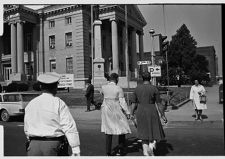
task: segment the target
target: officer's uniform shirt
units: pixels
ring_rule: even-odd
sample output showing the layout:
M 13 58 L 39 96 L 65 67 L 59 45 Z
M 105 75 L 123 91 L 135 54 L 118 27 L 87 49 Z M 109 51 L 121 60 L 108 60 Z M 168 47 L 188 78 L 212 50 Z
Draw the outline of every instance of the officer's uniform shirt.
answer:
M 64 101 L 57 97 L 55 97 L 51 94 L 48 93 L 44 93 L 34 99 L 29 103 L 25 109 L 24 128 L 25 133 L 28 138 L 37 136 L 38 137 L 59 137 L 64 135 L 66 136 L 69 143 L 72 148 L 73 153 L 80 153 L 80 144 L 79 135 L 77 129 L 76 124 L 67 106 Z

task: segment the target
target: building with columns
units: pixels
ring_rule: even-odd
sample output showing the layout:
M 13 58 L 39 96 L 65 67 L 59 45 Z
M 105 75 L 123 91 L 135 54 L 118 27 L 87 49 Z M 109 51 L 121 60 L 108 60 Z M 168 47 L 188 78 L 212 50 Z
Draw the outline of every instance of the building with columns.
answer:
M 4 33 L 0 40 L 0 80 L 9 83 L 12 81 L 21 81 L 28 80 L 35 81 L 37 76 L 44 72 L 56 72 L 60 74 L 73 74 L 76 88 L 83 88 L 86 81 L 92 72 L 92 60 L 97 54 L 94 53 L 94 57 L 92 59 L 91 49 L 91 5 L 68 5 L 47 5 L 40 9 L 36 10 L 31 9 L 23 5 L 4 5 Z M 100 55 L 104 60 L 104 70 L 106 74 L 113 72 L 118 73 L 121 79 L 126 78 L 125 41 L 126 34 L 125 21 L 125 5 L 99 5 L 100 32 L 101 48 L 102 52 Z M 137 5 L 127 5 L 128 17 L 128 43 L 129 69 L 131 77 L 135 78 L 137 74 L 137 61 L 143 58 L 143 27 L 147 24 Z

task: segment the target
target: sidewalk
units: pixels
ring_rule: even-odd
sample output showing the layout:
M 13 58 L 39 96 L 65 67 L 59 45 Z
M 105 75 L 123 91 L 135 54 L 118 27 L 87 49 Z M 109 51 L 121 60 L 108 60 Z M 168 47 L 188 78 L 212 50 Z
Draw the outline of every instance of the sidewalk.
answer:
M 207 93 L 207 110 L 203 110 L 203 121 L 211 122 L 213 121 L 222 122 L 223 116 L 223 104 L 219 104 L 219 103 L 218 85 L 211 87 L 206 87 Z M 195 112 L 191 102 L 187 102 L 176 110 L 170 110 L 166 112 L 166 116 L 169 122 L 174 122 L 179 121 L 177 122 L 186 121 L 194 121 L 195 119 Z M 71 112 L 77 121 L 85 121 L 100 122 L 101 120 L 101 111 L 99 110 L 94 110 L 89 112 L 85 112 L 86 108 L 87 107 L 81 106 L 75 106 L 71 108 Z M 94 109 L 94 107 L 91 108 Z

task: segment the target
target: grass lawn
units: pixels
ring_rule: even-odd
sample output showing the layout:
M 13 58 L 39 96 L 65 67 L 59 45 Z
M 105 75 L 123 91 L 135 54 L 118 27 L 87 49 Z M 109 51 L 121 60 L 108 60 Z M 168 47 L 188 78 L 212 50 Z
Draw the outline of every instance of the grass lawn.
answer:
M 81 89 L 71 89 L 68 93 L 67 90 L 59 91 L 58 90 L 57 96 L 64 100 L 68 106 L 86 106 L 86 99 L 84 95 L 85 93 L 85 91 Z M 166 94 L 162 94 L 160 95 L 162 99 L 163 104 L 165 104 L 165 101 L 168 99 L 170 100 L 170 105 L 174 106 L 178 104 L 188 98 L 189 98 L 190 87 L 170 87 L 169 90 L 173 92 L 169 98 L 167 96 Z M 126 91 L 126 89 L 124 90 L 126 99 L 129 105 L 130 103 L 129 99 L 131 98 L 132 94 L 132 93 L 134 89 L 130 89 L 128 94 Z M 95 93 L 94 100 L 98 103 L 102 102 L 102 96 L 96 91 Z

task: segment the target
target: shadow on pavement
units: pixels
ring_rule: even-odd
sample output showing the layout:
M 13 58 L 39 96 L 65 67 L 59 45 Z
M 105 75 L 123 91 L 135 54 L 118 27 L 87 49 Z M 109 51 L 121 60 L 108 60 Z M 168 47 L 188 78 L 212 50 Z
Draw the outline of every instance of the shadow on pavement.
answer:
M 155 151 L 154 151 L 156 156 L 165 156 L 169 153 L 171 152 L 169 151 L 173 151 L 173 146 L 169 143 L 167 143 L 167 140 L 163 140 L 159 142 L 158 142 L 156 147 L 157 147 Z
M 138 139 L 134 137 L 130 138 L 128 138 L 126 142 L 127 147 L 126 152 L 129 153 L 139 152 L 140 148 L 141 150 L 142 148 L 141 142 L 138 142 Z
M 202 119 L 207 119 L 209 117 L 206 115 L 202 114 Z M 195 113 L 194 115 L 192 115 L 193 118 L 197 118 L 196 117 Z

